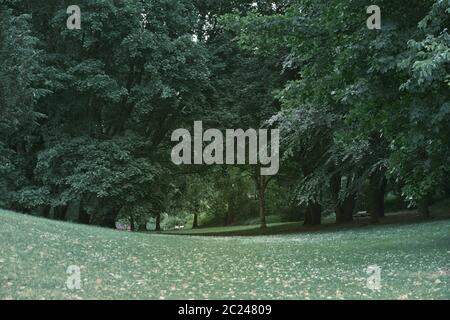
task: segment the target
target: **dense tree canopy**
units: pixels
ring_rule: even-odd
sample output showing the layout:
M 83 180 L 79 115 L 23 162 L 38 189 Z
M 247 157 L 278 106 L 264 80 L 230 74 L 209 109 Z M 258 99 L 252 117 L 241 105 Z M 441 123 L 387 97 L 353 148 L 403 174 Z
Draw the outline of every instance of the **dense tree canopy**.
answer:
M 376 222 L 384 215 L 384 197 L 392 192 L 412 206 L 419 206 L 426 216 L 430 202 L 449 195 L 450 157 L 450 75 L 449 0 L 401 1 L 373 0 L 382 10 L 381 30 L 367 29 L 367 2 L 358 0 L 224 1 L 190 0 L 77 0 L 82 12 L 82 29 L 70 31 L 66 26 L 68 1 L 4 0 L 0 6 L 0 206 L 52 218 L 113 227 L 118 219 L 127 219 L 135 229 L 143 229 L 153 218 L 159 230 L 162 214 L 190 219 L 198 226 L 198 215 L 203 214 L 206 223 L 228 224 L 259 217 L 261 226 L 265 226 L 267 215 L 288 219 L 304 219 L 306 224 L 320 224 L 324 214 L 334 213 L 338 223 L 350 221 L 357 210 L 368 210 Z M 282 163 L 279 175 L 265 180 L 250 166 L 176 166 L 170 161 L 171 133 L 177 128 L 191 128 L 195 120 L 202 120 L 208 128 L 281 128 Z

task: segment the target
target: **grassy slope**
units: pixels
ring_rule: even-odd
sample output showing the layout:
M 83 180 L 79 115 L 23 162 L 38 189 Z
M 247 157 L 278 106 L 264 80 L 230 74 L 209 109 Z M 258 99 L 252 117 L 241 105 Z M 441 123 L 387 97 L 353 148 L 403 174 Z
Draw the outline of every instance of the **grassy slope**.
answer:
M 0 210 L 0 299 L 16 298 L 76 298 L 85 299 L 108 298 L 168 299 L 181 298 L 285 298 L 289 299 L 322 298 L 450 298 L 450 220 L 445 220 L 416 224 L 395 226 L 368 227 L 363 229 L 258 237 L 216 237 L 212 238 L 130 233 L 41 219 Z M 65 288 L 66 270 L 69 265 L 79 265 L 82 269 L 82 290 L 70 291 Z M 366 268 L 369 264 L 382 267 L 382 289 L 377 293 L 366 288 Z

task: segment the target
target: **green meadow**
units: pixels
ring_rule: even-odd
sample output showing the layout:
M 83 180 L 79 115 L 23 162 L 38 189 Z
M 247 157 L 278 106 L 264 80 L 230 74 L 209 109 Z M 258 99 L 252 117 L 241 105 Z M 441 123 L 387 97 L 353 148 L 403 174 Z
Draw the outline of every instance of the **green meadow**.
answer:
M 446 220 L 390 226 L 370 226 L 354 229 L 329 232 L 324 231 L 263 236 L 214 237 L 147 233 L 134 233 L 56 221 L 0 210 L 0 299 L 369 299 L 373 298 L 392 299 L 450 299 L 450 221 Z M 66 284 L 68 278 L 67 269 L 71 265 L 80 266 L 81 289 L 69 290 Z M 367 286 L 368 266 L 380 267 L 380 290 L 372 290 Z

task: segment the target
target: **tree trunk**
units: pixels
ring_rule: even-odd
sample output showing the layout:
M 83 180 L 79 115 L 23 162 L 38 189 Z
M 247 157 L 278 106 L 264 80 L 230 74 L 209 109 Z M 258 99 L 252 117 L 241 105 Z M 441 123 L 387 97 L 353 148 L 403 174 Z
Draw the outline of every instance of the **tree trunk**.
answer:
M 94 211 L 93 211 L 90 216 L 89 219 L 89 223 L 90 225 L 94 225 L 95 223 L 96 216 L 96 212 Z
M 387 180 L 384 174 L 383 175 L 381 179 L 381 184 L 379 194 L 379 201 L 381 205 L 382 208 L 379 213 L 380 217 L 385 217 L 385 213 L 384 200 L 386 191 L 387 181 Z
M 139 223 L 138 226 L 138 231 L 143 232 L 143 231 L 147 231 L 147 222 L 141 222 L 143 223 Z
M 321 205 L 317 203 L 309 204 L 306 210 L 304 224 L 306 226 L 320 225 L 321 223 L 321 209 L 322 211 Z
M 384 197 L 386 184 L 386 180 L 383 173 L 382 177 L 378 173 L 373 173 L 369 179 L 368 206 L 368 210 L 371 215 L 371 219 L 373 223 L 379 222 L 380 218 L 384 216 L 385 212 L 384 211 Z
M 429 197 L 425 197 L 419 202 L 418 207 L 418 211 L 423 217 L 427 219 L 430 218 L 430 212 L 429 207 L 431 202 Z
M 89 224 L 90 218 L 90 216 L 85 209 L 83 205 L 83 201 L 80 201 L 79 207 L 78 222 L 84 224 Z
M 259 195 L 259 208 L 260 224 L 260 228 L 263 229 L 267 228 L 266 220 L 265 203 L 265 191 L 266 185 L 265 181 L 266 177 L 261 175 L 259 179 L 259 189 L 258 187 Z
M 356 196 L 353 194 L 345 198 L 343 203 L 338 203 L 335 208 L 336 218 L 336 222 L 339 223 L 344 223 L 349 222 L 353 220 L 353 215 L 356 203 Z
M 349 222 L 353 220 L 353 213 L 355 208 L 356 200 L 356 194 L 351 194 L 346 197 L 343 202 L 340 200 L 341 182 L 342 179 L 340 175 L 334 175 L 331 180 L 331 190 L 334 203 L 334 207 L 336 218 L 336 223 L 344 223 Z
M 155 227 L 155 231 L 161 231 L 161 214 L 158 212 L 156 215 Z
M 56 219 L 59 220 L 65 221 L 66 220 L 66 216 L 68 207 L 67 205 L 63 205 L 55 208 L 56 212 Z
M 51 207 L 48 205 L 44 205 L 46 206 L 43 206 L 41 214 L 41 216 L 45 218 L 49 218 L 50 212 Z
M 194 212 L 194 216 L 192 229 L 197 229 L 198 227 L 198 213 L 196 212 Z
M 232 195 L 230 195 L 228 199 L 228 206 L 225 221 L 225 226 L 227 226 L 233 223 L 234 221 L 235 212 L 235 208 L 234 199 Z
M 90 216 L 85 209 L 81 206 L 80 205 L 79 211 L 78 222 L 84 224 L 89 224 L 90 218 Z
M 135 221 L 133 216 L 131 216 L 130 219 L 130 231 L 133 231 L 131 232 L 135 231 Z

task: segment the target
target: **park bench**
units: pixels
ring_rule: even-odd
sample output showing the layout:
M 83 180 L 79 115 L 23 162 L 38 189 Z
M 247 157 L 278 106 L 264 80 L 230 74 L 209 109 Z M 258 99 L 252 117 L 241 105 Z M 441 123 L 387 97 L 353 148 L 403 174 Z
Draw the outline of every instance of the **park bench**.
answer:
M 363 218 L 369 217 L 372 215 L 366 211 L 360 211 L 358 212 L 353 216 L 356 221 L 358 221 Z
M 115 225 L 117 230 L 122 231 L 131 231 L 131 226 L 126 224 L 122 224 L 117 222 L 116 223 Z
M 177 226 L 179 225 L 175 226 L 175 228 L 173 229 L 178 230 L 183 230 L 185 226 L 184 225 L 182 226 Z

